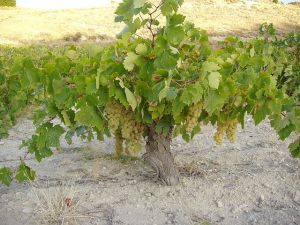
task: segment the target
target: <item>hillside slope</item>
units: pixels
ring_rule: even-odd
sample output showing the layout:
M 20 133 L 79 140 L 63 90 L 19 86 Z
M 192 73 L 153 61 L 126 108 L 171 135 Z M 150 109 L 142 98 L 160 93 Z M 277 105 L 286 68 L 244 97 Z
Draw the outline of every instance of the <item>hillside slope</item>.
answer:
M 0 43 L 9 44 L 20 44 L 45 41 L 52 41 L 60 39 L 80 33 L 86 37 L 102 39 L 107 36 L 112 37 L 121 30 L 123 25 L 114 23 L 114 12 L 117 6 L 117 2 L 110 5 L 101 7 L 101 8 L 48 11 L 16 8 L 17 9 L 0 8 Z M 296 30 L 300 31 L 300 7 L 296 5 L 291 5 L 275 4 L 269 1 L 256 1 L 218 0 L 208 1 L 186 0 L 182 8 L 182 12 L 187 15 L 187 19 L 196 23 L 196 25 L 209 31 L 212 36 L 220 37 L 232 34 L 248 37 L 257 34 L 258 27 L 261 23 L 266 22 L 273 23 L 280 33 L 285 33 Z

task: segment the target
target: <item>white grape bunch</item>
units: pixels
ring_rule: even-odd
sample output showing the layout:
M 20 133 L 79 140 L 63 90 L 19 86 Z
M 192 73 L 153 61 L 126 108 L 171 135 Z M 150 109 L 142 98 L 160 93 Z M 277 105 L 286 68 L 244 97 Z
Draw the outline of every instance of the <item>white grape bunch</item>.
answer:
M 201 114 L 202 110 L 202 104 L 203 103 L 199 102 L 195 104 L 194 104 L 189 108 L 187 118 L 187 124 L 186 131 L 189 133 L 191 133 L 193 130 L 198 124 L 198 120 Z
M 115 101 L 112 101 L 106 104 L 106 113 L 108 120 L 108 124 L 110 129 L 115 136 L 116 140 L 116 153 L 119 157 L 123 151 L 123 143 L 125 140 L 125 151 L 128 155 L 135 156 L 140 151 L 141 147 L 140 141 L 143 134 L 144 128 L 142 124 L 135 120 L 134 113 L 130 110 L 126 110 L 122 105 Z
M 214 136 L 214 141 L 215 139 L 216 144 L 221 145 L 223 142 L 223 138 L 224 140 L 225 133 L 227 129 L 227 124 L 226 122 L 222 122 L 218 121 L 217 126 L 217 130 Z
M 226 133 L 228 140 L 232 143 L 234 143 L 236 140 L 237 126 L 237 122 L 238 124 L 237 120 L 234 120 L 227 122 L 227 126 Z

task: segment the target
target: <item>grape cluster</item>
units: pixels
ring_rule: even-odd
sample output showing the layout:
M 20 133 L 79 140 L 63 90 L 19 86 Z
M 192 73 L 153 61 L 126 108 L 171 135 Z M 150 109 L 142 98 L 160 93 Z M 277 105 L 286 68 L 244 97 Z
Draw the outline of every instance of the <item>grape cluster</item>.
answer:
M 106 108 L 106 113 L 108 120 L 108 125 L 113 134 L 114 133 L 115 133 L 119 127 L 123 116 L 124 107 L 123 107 L 115 101 L 111 101 L 107 103 Z
M 189 133 L 191 133 L 193 130 L 198 124 L 198 120 L 201 114 L 202 110 L 202 104 L 203 103 L 199 102 L 195 104 L 194 104 L 189 108 L 187 118 L 187 124 L 186 131 Z
M 225 134 L 225 132 L 228 139 L 231 143 L 234 143 L 236 141 L 237 125 L 238 124 L 237 120 L 230 120 L 232 121 L 221 122 L 219 121 L 217 125 L 217 130 L 214 137 L 215 142 L 219 145 L 222 144 Z
M 217 124 L 217 130 L 214 136 L 214 141 L 215 139 L 216 144 L 221 145 L 223 141 L 225 133 L 227 129 L 227 123 L 221 122 L 219 121 Z
M 227 124 L 227 128 L 226 133 L 227 137 L 231 143 L 234 143 L 236 141 L 237 125 L 237 120 L 231 120 L 233 121 L 229 121 Z
M 115 101 L 110 101 L 106 106 L 106 112 L 108 120 L 108 124 L 110 129 L 115 136 L 116 140 L 116 153 L 119 157 L 124 149 L 122 147 L 125 140 L 125 152 L 129 155 L 136 156 L 139 151 L 141 147 L 140 140 L 144 130 L 144 128 L 142 124 L 136 121 L 134 114 L 131 110 L 127 110 L 121 105 Z

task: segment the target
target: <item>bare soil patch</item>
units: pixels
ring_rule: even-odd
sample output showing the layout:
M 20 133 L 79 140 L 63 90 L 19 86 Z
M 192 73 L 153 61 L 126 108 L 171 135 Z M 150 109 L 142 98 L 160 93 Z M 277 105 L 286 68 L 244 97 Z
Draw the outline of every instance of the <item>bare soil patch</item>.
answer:
M 15 8 L 0 8 L 0 43 L 9 44 L 23 44 L 41 42 L 45 42 L 60 40 L 65 37 L 74 35 L 79 32 L 86 37 L 108 36 L 113 38 L 121 30 L 123 25 L 114 22 L 114 12 L 117 6 L 117 2 L 110 5 L 101 7 L 102 8 L 64 10 L 57 10 L 51 11 L 27 9 Z M 286 33 L 291 31 L 300 30 L 300 10 L 298 6 L 290 4 L 286 5 L 273 3 L 269 1 L 237 1 L 229 2 L 222 0 L 206 1 L 190 0 L 186 0 L 181 10 L 187 17 L 187 20 L 194 22 L 198 26 L 207 30 L 211 36 L 222 37 L 228 35 L 238 35 L 247 37 L 256 35 L 260 24 L 264 22 L 273 23 L 280 33 Z
M 264 225 L 298 225 L 300 221 L 300 160 L 291 158 L 287 147 L 288 143 L 278 141 L 278 137 L 266 121 L 255 128 L 252 120 L 248 119 L 245 130 L 239 129 L 237 144 L 226 142 L 220 148 L 213 143 L 213 127 L 205 127 L 202 132 L 190 143 L 186 143 L 180 138 L 175 139 L 172 144 L 172 149 L 182 177 L 182 184 L 171 187 L 160 185 L 152 171 L 148 169 L 141 160 L 131 161 L 125 158 L 122 162 L 114 159 L 108 155 L 113 152 L 114 139 L 107 139 L 102 143 L 95 141 L 85 143 L 75 138 L 73 145 L 69 146 L 63 142 L 63 148 L 52 157 L 38 164 L 32 158 L 28 163 L 38 171 L 38 180 L 29 184 L 13 184 L 10 188 L 0 186 L 0 212 L 1 224 L 17 225 L 26 224 L 58 224 L 64 217 L 64 224 L 101 224 L 151 225 L 155 224 L 202 225 L 212 224 L 231 225 L 259 224 Z M 22 139 L 31 135 L 34 130 L 31 120 L 23 119 L 10 131 L 10 138 L 3 140 L 4 144 L 0 146 L 0 166 L 17 166 L 19 156 L 24 153 L 18 149 Z M 62 206 L 57 211 L 58 199 L 62 199 Z M 41 223 L 49 218 L 50 223 Z M 71 208 L 66 208 L 69 203 Z

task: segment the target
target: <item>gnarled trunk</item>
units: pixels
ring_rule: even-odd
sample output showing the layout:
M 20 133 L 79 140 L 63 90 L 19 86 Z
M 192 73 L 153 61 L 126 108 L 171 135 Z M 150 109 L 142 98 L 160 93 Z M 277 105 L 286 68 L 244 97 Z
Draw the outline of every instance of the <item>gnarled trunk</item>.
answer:
M 171 133 L 167 137 L 162 134 L 157 134 L 155 131 L 155 126 L 153 125 L 148 128 L 148 137 L 146 141 L 146 152 L 143 157 L 146 162 L 156 171 L 157 175 L 161 180 L 161 181 L 167 185 L 174 185 L 178 184 L 180 179 L 179 176 L 179 172 L 174 162 L 174 158 L 172 154 L 170 149 L 171 139 Z

